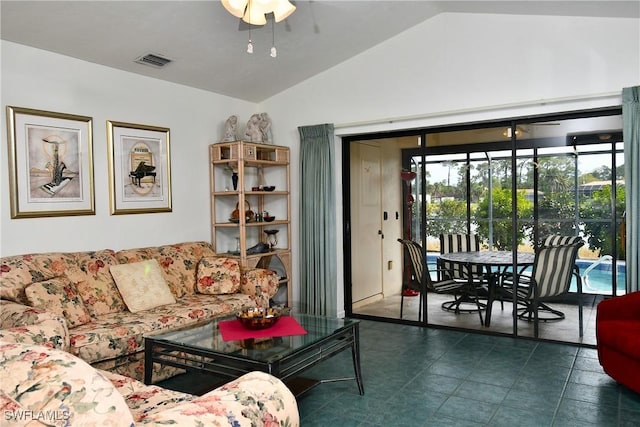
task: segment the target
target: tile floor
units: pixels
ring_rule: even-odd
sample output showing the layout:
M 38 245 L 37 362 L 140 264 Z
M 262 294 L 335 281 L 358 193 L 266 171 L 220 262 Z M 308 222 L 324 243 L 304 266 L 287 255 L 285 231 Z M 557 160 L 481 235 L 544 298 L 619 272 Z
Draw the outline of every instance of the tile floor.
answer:
M 355 382 L 324 383 L 298 399 L 302 426 L 463 426 L 640 426 L 640 395 L 618 385 L 603 372 L 598 362 L 596 349 L 577 346 L 472 333 L 369 321 L 361 323 L 361 345 L 365 395 L 359 396 Z M 309 375 L 318 378 L 347 375 L 353 371 L 350 354 L 342 353 L 313 369 Z
M 572 345 L 474 333 L 363 320 L 360 327 L 361 356 L 365 394 L 360 396 L 354 381 L 324 383 L 299 397 L 298 402 L 302 427 L 387 426 L 519 426 L 606 426 L 627 427 L 640 425 L 640 395 L 618 385 L 601 370 L 595 349 Z M 353 368 L 350 352 L 343 352 L 307 371 L 308 376 L 319 379 L 352 376 Z M 202 375 L 182 375 L 165 381 L 160 385 L 189 392 L 202 386 Z
M 539 337 L 546 340 L 559 341 L 594 346 L 596 345 L 595 327 L 596 307 L 603 296 L 583 295 L 583 337 L 579 337 L 578 307 L 574 304 L 552 303 L 548 305 L 565 313 L 566 319 L 554 322 L 540 323 Z M 481 326 L 478 313 L 467 313 L 457 314 L 442 310 L 441 306 L 442 302 L 451 300 L 452 296 L 429 293 L 428 298 L 428 322 L 433 325 L 467 329 L 490 333 L 513 334 L 513 322 L 511 305 L 506 303 L 503 310 L 499 302 L 495 302 L 492 310 L 491 323 L 489 327 Z M 373 303 L 354 309 L 354 314 L 396 319 L 400 319 L 400 295 L 395 295 Z M 417 321 L 419 297 L 404 297 L 403 319 Z M 529 322 L 518 319 L 518 336 L 533 337 L 533 325 Z

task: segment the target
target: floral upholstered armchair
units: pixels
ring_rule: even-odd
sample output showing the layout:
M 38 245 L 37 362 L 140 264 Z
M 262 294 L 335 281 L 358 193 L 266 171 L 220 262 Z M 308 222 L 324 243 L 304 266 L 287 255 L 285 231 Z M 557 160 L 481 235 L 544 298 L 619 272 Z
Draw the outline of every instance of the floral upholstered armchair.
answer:
M 295 397 L 279 379 L 262 372 L 251 372 L 200 397 L 169 390 L 156 386 L 144 384 L 134 379 L 109 372 L 95 369 L 85 362 L 69 353 L 49 347 L 0 341 L 0 405 L 3 426 L 34 426 L 38 425 L 59 426 L 113 426 L 156 425 L 203 426 L 207 425 L 224 426 L 299 426 L 299 417 Z

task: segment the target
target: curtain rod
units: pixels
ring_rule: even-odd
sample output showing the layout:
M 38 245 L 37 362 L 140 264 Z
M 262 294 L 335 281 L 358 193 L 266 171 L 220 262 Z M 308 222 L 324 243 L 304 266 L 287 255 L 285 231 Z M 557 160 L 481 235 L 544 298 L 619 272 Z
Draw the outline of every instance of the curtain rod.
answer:
M 337 124 L 334 125 L 335 129 L 381 124 L 388 123 L 388 124 L 407 121 L 424 119 L 454 115 L 466 114 L 480 112 L 485 112 L 503 109 L 526 107 L 531 106 L 553 104 L 576 101 L 588 101 L 595 100 L 617 96 L 621 96 L 621 92 L 611 92 L 582 96 L 576 96 L 545 99 L 541 99 L 533 101 L 527 101 L 515 103 L 500 104 L 491 106 L 478 107 L 422 114 L 389 118 L 377 119 L 372 120 Z

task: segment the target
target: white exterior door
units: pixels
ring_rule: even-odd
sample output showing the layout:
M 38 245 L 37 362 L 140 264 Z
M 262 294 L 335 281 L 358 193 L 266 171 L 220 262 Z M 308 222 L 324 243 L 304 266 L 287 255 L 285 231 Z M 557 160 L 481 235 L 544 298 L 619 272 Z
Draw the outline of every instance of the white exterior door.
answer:
M 383 264 L 382 227 L 382 163 L 380 148 L 376 146 L 360 143 L 351 145 L 351 232 L 352 240 L 351 244 L 352 278 L 352 303 L 357 303 L 377 296 L 382 297 L 383 291 L 383 285 L 382 268 Z

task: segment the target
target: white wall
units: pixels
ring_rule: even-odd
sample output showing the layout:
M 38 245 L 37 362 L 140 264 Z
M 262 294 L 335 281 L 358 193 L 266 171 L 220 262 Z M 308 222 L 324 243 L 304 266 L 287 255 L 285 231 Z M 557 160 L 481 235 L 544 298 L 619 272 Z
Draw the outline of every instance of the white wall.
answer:
M 640 21 L 636 19 L 613 19 L 464 14 L 442 14 L 258 105 L 223 96 L 139 76 L 4 41 L 1 42 L 2 136 L 6 142 L 5 105 L 93 116 L 96 216 L 10 220 L 6 147 L 0 150 L 0 255 L 59 250 L 63 251 L 146 246 L 188 240 L 210 240 L 207 145 L 220 137 L 225 118 L 237 113 L 243 122 L 254 111 L 269 111 L 276 143 L 292 147 L 293 277 L 298 278 L 296 242 L 298 234 L 298 126 L 325 123 L 338 124 L 337 135 L 378 131 L 620 104 L 620 90 L 640 83 Z M 173 213 L 109 216 L 105 120 L 113 120 L 169 127 L 171 131 L 173 202 Z M 342 236 L 338 229 L 338 277 L 332 278 L 338 287 L 338 307 L 343 307 Z M 343 124 L 417 115 L 423 118 L 349 126 Z M 340 138 L 336 138 L 336 165 L 341 165 Z M 341 176 L 336 169 L 336 192 L 341 196 Z M 338 225 L 342 222 L 342 200 L 338 197 Z M 535 103 L 559 98 L 569 98 L 562 102 Z M 593 94 L 615 94 L 588 100 Z M 294 287 L 294 302 L 300 292 Z
M 296 126 L 335 122 L 337 136 L 378 131 L 437 125 L 617 105 L 621 103 L 621 88 L 640 84 L 640 23 L 639 19 L 585 18 L 468 14 L 442 14 L 264 102 L 259 109 L 268 111 L 280 129 L 278 142 L 292 147 L 292 177 L 297 176 L 299 144 Z M 338 229 L 338 308 L 343 307 L 342 236 Z M 292 183 L 293 233 L 297 236 L 298 189 L 296 180 Z M 336 180 L 338 225 L 342 223 L 341 171 L 336 169 Z M 341 164 L 340 151 L 341 139 L 336 139 L 337 166 Z M 293 263 L 295 279 L 299 262 L 294 249 Z M 407 117 L 391 122 L 382 119 Z M 351 122 L 370 122 L 359 125 L 347 125 Z
M 0 153 L 0 210 L 0 252 L 2 256 L 32 252 L 59 251 L 75 251 L 108 248 L 119 249 L 196 240 L 211 240 L 207 145 L 220 140 L 226 118 L 237 113 L 242 120 L 247 120 L 256 108 L 255 104 L 207 92 L 136 75 L 13 43 L 2 41 L 2 95 L 2 149 Z M 27 219 L 10 219 L 5 109 L 6 105 L 82 115 L 93 117 L 93 140 L 96 216 L 85 216 Z M 106 120 L 170 127 L 173 213 L 162 213 L 110 216 L 109 209 Z

